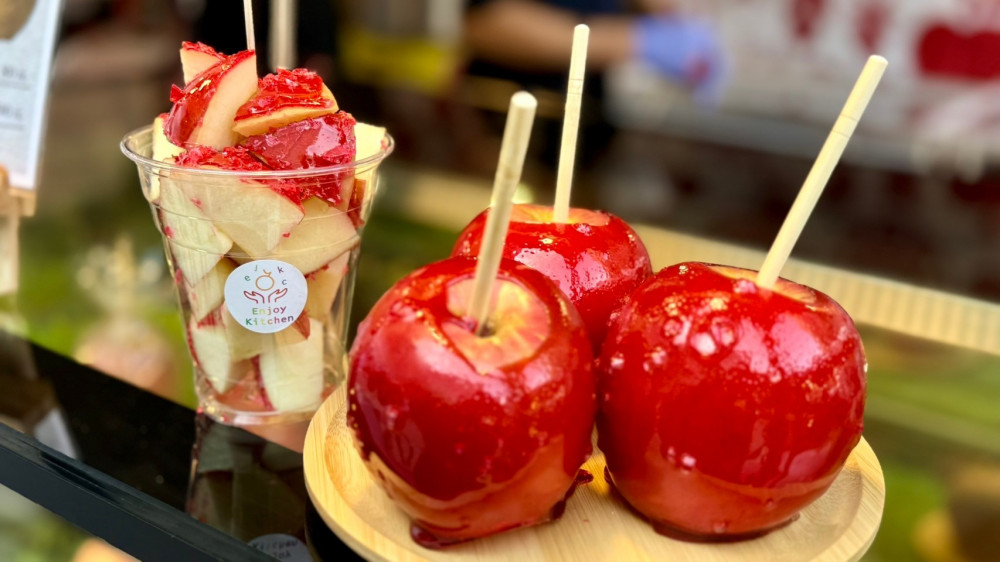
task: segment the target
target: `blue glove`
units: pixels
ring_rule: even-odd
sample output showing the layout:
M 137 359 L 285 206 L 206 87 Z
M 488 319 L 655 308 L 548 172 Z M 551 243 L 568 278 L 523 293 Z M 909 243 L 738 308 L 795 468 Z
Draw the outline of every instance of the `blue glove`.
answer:
M 725 76 L 725 58 L 713 29 L 704 23 L 693 19 L 660 15 L 640 18 L 635 24 L 634 33 L 637 57 L 669 78 L 693 89 L 696 101 L 707 104 L 715 104 L 719 101 Z

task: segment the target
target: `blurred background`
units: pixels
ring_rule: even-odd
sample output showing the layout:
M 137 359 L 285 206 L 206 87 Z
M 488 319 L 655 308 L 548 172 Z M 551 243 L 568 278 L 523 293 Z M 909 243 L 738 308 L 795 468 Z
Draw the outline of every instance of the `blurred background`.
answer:
M 487 204 L 509 94 L 526 87 L 541 101 L 520 198 L 546 203 L 552 199 L 572 25 L 584 20 L 592 25 L 591 47 L 573 204 L 612 211 L 630 222 L 753 249 L 768 247 L 868 54 L 879 53 L 890 59 L 889 70 L 794 252 L 797 259 L 956 295 L 981 319 L 1000 312 L 1000 3 L 989 0 L 492 0 L 302 0 L 292 3 L 297 14 L 295 64 L 319 71 L 343 107 L 361 121 L 385 125 L 397 142 L 364 243 L 353 316 L 358 321 L 387 287 L 415 267 L 447 256 L 458 230 Z M 169 85 L 182 82 L 177 48 L 182 40 L 201 40 L 228 54 L 245 46 L 240 0 L 65 0 L 55 63 L 36 215 L 21 224 L 21 292 L 4 300 L 4 326 L 48 347 L 183 404 L 195 404 L 183 334 L 157 233 L 132 165 L 117 149 L 121 137 L 169 108 Z M 870 362 L 866 436 L 882 462 L 888 493 L 882 529 L 866 560 L 995 561 L 1000 540 L 1000 357 L 976 350 L 862 325 Z M 103 547 L 35 506 L 11 499 L 0 488 L 0 560 L 69 560 Z M 277 1 L 254 1 L 261 72 L 274 66 L 267 33 Z M 956 313 L 947 317 L 957 330 L 972 320 Z M 1000 334 L 978 334 L 996 350 Z M 885 307 L 911 307 L 902 298 Z M 912 321 L 942 322 L 942 315 Z

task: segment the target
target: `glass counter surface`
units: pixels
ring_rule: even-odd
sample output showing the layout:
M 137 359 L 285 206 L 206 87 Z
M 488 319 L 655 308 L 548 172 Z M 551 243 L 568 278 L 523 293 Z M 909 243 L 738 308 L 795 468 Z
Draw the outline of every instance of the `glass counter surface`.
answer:
M 209 560 L 268 560 L 262 549 L 283 560 L 309 560 L 308 551 L 316 559 L 359 559 L 322 523 L 308 499 L 302 475 L 301 454 L 243 430 L 219 424 L 187 408 L 82 365 L 6 332 L 0 334 L 0 381 L 7 401 L 19 401 L 22 407 L 16 420 L 8 408 L 6 421 L 20 430 L 0 423 L 0 483 L 69 522 L 140 559 Z

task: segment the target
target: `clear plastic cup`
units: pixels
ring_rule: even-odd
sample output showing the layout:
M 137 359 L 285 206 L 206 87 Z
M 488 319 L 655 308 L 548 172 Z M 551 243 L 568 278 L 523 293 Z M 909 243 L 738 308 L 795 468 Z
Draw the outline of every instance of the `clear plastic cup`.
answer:
M 163 239 L 167 261 L 176 287 L 193 363 L 200 410 L 225 424 L 246 425 L 293 422 L 311 417 L 322 401 L 344 380 L 347 368 L 346 338 L 362 231 L 378 186 L 378 166 L 393 150 L 393 139 L 386 133 L 379 153 L 349 164 L 304 170 L 243 172 L 184 167 L 152 160 L 152 127 L 147 127 L 129 133 L 121 142 L 122 152 L 138 166 L 142 189 Z M 312 196 L 297 202 L 305 192 L 323 194 L 323 198 Z

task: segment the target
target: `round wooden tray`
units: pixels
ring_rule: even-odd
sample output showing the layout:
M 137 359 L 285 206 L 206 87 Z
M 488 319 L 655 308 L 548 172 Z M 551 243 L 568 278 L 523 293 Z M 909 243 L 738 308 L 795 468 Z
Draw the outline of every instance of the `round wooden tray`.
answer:
M 877 458 L 867 442 L 862 440 L 850 456 L 845 467 L 826 494 L 802 512 L 798 521 L 763 537 L 743 542 L 710 544 L 688 543 L 661 536 L 613 496 L 603 477 L 605 461 L 598 450 L 583 467 L 596 476 L 593 482 L 576 490 L 562 518 L 554 523 L 520 529 L 457 545 L 439 551 L 424 549 L 411 541 L 409 520 L 373 481 L 353 445 L 346 423 L 346 395 L 343 387 L 326 400 L 309 425 L 304 450 L 304 470 L 308 491 L 320 515 L 341 540 L 367 560 L 396 562 L 516 560 L 520 562 L 602 560 L 657 561 L 672 560 L 727 561 L 759 560 L 782 561 L 822 560 L 827 561 L 858 560 L 875 538 L 883 511 L 885 492 L 883 476 Z

